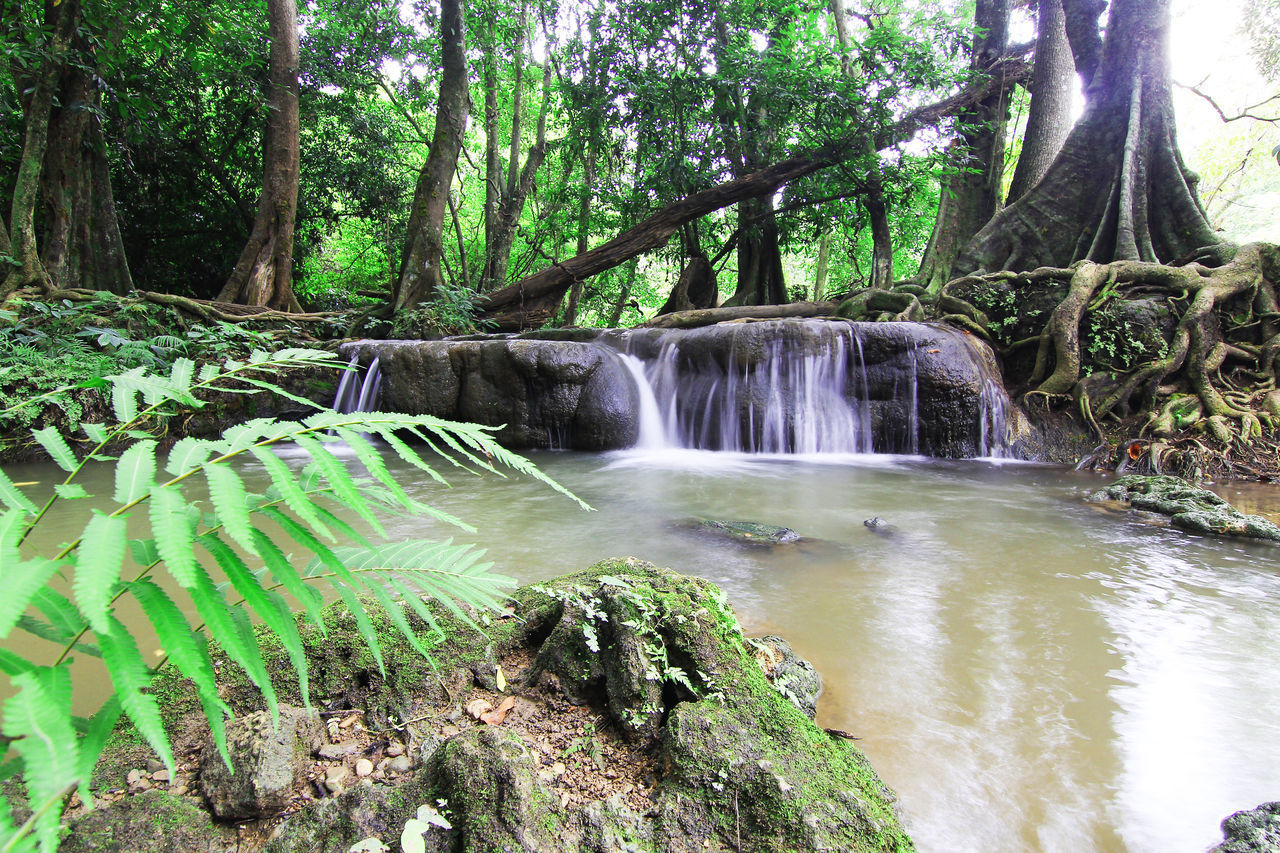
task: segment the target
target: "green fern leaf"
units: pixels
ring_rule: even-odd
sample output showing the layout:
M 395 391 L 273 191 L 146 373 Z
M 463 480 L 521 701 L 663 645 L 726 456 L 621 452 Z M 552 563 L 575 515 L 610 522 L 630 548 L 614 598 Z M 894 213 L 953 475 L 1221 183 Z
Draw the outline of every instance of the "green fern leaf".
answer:
M 188 512 L 188 505 L 180 489 L 174 486 L 159 486 L 151 490 L 149 514 L 157 550 L 170 573 L 182 587 L 190 589 L 196 582 L 196 563 L 192 548 L 196 531 Z
M 388 573 L 387 581 L 391 587 L 428 625 L 433 632 L 441 637 L 445 636 L 430 608 L 426 606 L 421 593 L 410 588 L 399 575 Z
M 189 390 L 192 386 L 195 367 L 195 362 L 185 357 L 180 357 L 173 362 L 170 368 L 169 382 L 171 388 Z
M 382 583 L 383 579 L 375 573 L 360 576 L 364 586 L 380 604 L 384 612 L 414 649 L 425 658 L 432 660 L 427 650 L 421 643 L 405 617 L 402 607 L 395 602 Z
M 387 469 L 385 461 L 379 451 L 373 447 L 365 437 L 355 430 L 345 427 L 337 427 L 334 432 L 345 441 L 368 472 L 372 476 L 386 487 L 399 503 L 407 509 L 411 508 L 414 503 Z
M 59 635 L 58 642 L 64 643 L 71 640 L 80 634 L 88 627 L 88 623 L 84 617 L 66 596 L 47 587 L 38 591 L 32 598 L 32 603 L 49 622 L 51 626 Z
M 59 645 L 65 645 L 70 639 L 66 633 L 49 623 L 34 617 L 29 614 L 24 614 L 18 621 L 16 627 L 26 632 Z M 83 642 L 78 642 L 73 645 L 73 650 L 94 657 L 101 657 L 101 652 L 94 645 Z
M 95 511 L 84 531 L 76 556 L 76 569 L 72 584 L 77 604 L 95 632 L 104 632 L 110 630 L 108 619 L 111 599 L 122 568 L 126 551 L 127 523 L 123 516 L 111 516 Z
M 300 435 L 295 438 L 296 443 L 308 451 L 320 472 L 339 500 L 363 519 L 381 536 L 385 536 L 385 532 L 379 520 L 371 511 L 364 497 L 343 464 L 318 440 L 309 436 Z
M 393 448 L 401 460 L 425 472 L 432 480 L 441 485 L 448 486 L 448 482 L 411 447 L 394 431 L 389 430 L 380 434 L 380 438 Z
M 40 430 L 33 430 L 32 434 L 58 466 L 69 472 L 75 471 L 79 463 L 74 453 L 58 429 L 52 425 Z
M 174 762 L 168 738 L 163 726 L 160 710 L 155 698 L 144 691 L 150 685 L 150 672 L 128 630 L 113 617 L 108 617 L 112 627 L 106 632 L 95 632 L 112 684 L 114 695 L 118 697 L 125 712 L 169 771 L 174 773 Z
M 0 503 L 14 510 L 21 510 L 30 515 L 35 515 L 38 511 L 36 506 L 14 483 L 0 468 Z
M 13 508 L 0 515 L 0 565 L 7 565 L 19 558 L 18 548 L 28 528 L 28 513 L 19 508 Z
M 232 586 L 245 600 L 258 618 L 262 620 L 283 645 L 298 678 L 304 704 L 310 708 L 308 666 L 296 623 L 282 597 L 264 590 L 259 581 L 247 567 L 241 558 L 215 534 L 207 533 L 197 538 L 200 544 L 209 552 L 226 575 Z
M 205 439 L 186 437 L 177 442 L 170 450 L 166 461 L 165 470 L 175 476 L 180 476 L 196 468 L 201 467 L 216 450 L 216 443 Z
M 332 527 L 348 540 L 356 543 L 362 548 L 368 550 L 376 550 L 376 546 L 363 534 L 324 506 L 317 506 L 317 512 L 326 524 Z
M 79 483 L 60 483 L 54 485 L 54 490 L 58 497 L 65 500 L 70 500 L 81 499 L 91 497 L 90 493 Z
M 331 540 L 335 537 L 321 522 L 315 506 L 298 482 L 294 471 L 268 447 L 256 447 L 251 449 L 251 453 L 263 464 L 288 508 L 319 534 Z
M 141 566 L 149 567 L 161 560 L 155 539 L 131 539 L 127 542 L 132 559 Z
M 203 468 L 210 496 L 218 515 L 218 520 L 235 541 L 248 550 L 253 553 L 255 543 L 245 487 L 238 474 L 226 464 L 207 463 Z
M 321 409 L 325 407 L 314 401 L 292 393 L 274 384 L 247 376 L 241 376 L 240 381 L 267 391 L 276 396 L 282 397 L 303 406 L 314 409 Z
M 225 705 L 216 695 L 210 696 L 203 692 L 199 692 L 199 697 L 206 719 L 210 726 L 211 733 L 219 753 L 228 769 L 232 769 L 232 761 L 227 744 L 226 735 L 226 722 L 229 712 Z
M 0 671 L 10 676 L 29 671 L 36 665 L 14 652 L 8 649 L 0 648 Z
M 3 731 L 7 737 L 16 738 L 11 745 L 23 759 L 25 782 L 33 809 L 38 809 L 68 793 L 79 781 L 79 748 L 68 705 L 59 700 L 70 692 L 70 675 L 66 666 L 43 667 L 14 676 L 10 683 L 19 692 L 5 701 L 3 709 Z M 56 851 L 60 809 L 48 807 L 36 821 L 35 834 L 42 851 Z
M 194 571 L 194 584 L 188 591 L 212 638 L 221 645 L 231 659 L 242 668 L 251 681 L 262 693 L 274 717 L 278 716 L 277 698 L 264 664 L 247 615 L 242 609 L 230 607 L 203 568 L 196 564 Z
M 90 440 L 98 444 L 104 444 L 108 439 L 109 432 L 104 424 L 81 422 L 80 428 Z
M 305 582 L 277 545 L 262 532 L 255 529 L 256 550 L 277 582 L 303 606 L 310 619 L 323 634 L 325 628 L 322 616 L 323 596 L 312 586 Z
M 153 488 L 156 469 L 155 453 L 157 442 L 149 439 L 138 441 L 133 444 L 122 453 L 115 472 L 115 488 L 113 499 L 118 503 L 124 505 L 130 504 L 144 496 Z
M 89 786 L 93 772 L 108 739 L 123 710 L 119 695 L 112 694 L 90 720 L 88 728 L 80 744 L 80 761 L 79 774 L 80 778 L 79 795 L 87 808 L 91 808 L 93 803 L 92 793 Z
M 24 613 L 34 597 L 61 566 L 57 561 L 41 558 L 34 558 L 29 560 L 5 560 L 4 578 L 5 586 L 5 594 L 0 597 L 0 639 L 5 639 Z

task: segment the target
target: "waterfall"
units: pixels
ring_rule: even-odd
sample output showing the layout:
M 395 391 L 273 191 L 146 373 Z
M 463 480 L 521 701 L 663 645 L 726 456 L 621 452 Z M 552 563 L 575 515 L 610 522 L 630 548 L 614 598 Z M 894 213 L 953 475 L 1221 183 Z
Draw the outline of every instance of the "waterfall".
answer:
M 333 409 L 340 413 L 376 411 L 381 401 L 381 380 L 380 359 L 376 356 L 361 378 L 358 368 L 358 356 L 353 356 L 349 364 L 349 369 L 344 372 L 335 395 Z
M 735 340 L 725 359 L 683 344 L 685 338 L 676 334 L 662 339 L 655 355 L 645 360 L 625 351 L 620 357 L 636 381 L 641 399 L 639 447 L 650 449 L 668 447 L 759 453 L 872 453 L 872 413 L 861 343 L 850 326 L 834 326 L 801 338 L 778 337 L 765 343 L 762 351 Z
M 1010 423 L 1009 398 L 998 383 L 988 379 L 984 383 L 979 399 L 979 430 L 978 457 L 1004 457 Z

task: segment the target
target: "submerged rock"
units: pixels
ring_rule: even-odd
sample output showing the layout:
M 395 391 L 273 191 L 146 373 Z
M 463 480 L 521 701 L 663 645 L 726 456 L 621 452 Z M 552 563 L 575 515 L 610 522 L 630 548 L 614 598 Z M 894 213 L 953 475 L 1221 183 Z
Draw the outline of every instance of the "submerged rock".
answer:
M 1254 538 L 1280 542 L 1280 527 L 1260 516 L 1241 513 L 1220 496 L 1208 490 L 1196 487 L 1177 477 L 1166 475 L 1127 475 L 1112 484 L 1089 495 L 1091 501 L 1121 501 L 1136 509 L 1151 511 L 1169 516 L 1173 527 L 1197 533 Z
M 805 540 L 802 536 L 790 528 L 747 521 L 722 521 L 693 518 L 677 522 L 677 527 L 682 530 L 711 536 L 738 544 L 752 546 L 769 546 L 798 543 Z
M 1268 802 L 1260 805 L 1255 809 L 1236 812 L 1222 822 L 1221 827 L 1225 839 L 1223 843 L 1214 848 L 1208 853 L 1277 853 L 1280 849 L 1280 802 Z

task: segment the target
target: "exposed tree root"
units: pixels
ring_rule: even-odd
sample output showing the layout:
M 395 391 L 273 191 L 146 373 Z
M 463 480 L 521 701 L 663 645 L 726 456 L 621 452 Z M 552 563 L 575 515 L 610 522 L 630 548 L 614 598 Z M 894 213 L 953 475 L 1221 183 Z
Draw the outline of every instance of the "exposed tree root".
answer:
M 980 325 L 1014 367 L 1006 366 L 1008 384 L 1027 399 L 1074 400 L 1081 416 L 1102 438 L 1123 423 L 1139 440 L 1197 458 L 1201 469 L 1273 472 L 1280 445 L 1280 306 L 1275 285 L 1280 276 L 1280 248 L 1262 243 L 1238 247 L 1210 247 L 1178 267 L 1130 260 L 1101 264 L 1084 261 L 1067 268 L 1040 268 L 1029 272 L 966 276 L 944 285 L 935 308 L 943 318 L 971 331 Z M 1216 464 L 1202 459 L 1196 445 L 1211 448 L 1223 458 Z M 1037 343 L 1035 363 L 1028 368 L 1026 356 L 1018 351 Z M 1039 316 L 1027 309 L 1039 294 Z M 1047 313 L 1037 336 L 1033 321 Z M 1246 455 L 1252 462 L 1229 462 L 1233 456 Z M 1157 336 L 1160 318 L 1168 322 Z M 1132 323 L 1114 318 L 1132 316 Z

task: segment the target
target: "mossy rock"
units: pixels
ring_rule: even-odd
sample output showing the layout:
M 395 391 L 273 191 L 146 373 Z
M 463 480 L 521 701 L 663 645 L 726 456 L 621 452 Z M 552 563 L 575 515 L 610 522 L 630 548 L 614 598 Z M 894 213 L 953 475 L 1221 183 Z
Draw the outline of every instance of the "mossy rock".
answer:
M 679 529 L 694 533 L 703 534 L 741 545 L 765 547 L 800 543 L 805 539 L 794 530 L 785 527 L 749 521 L 724 521 L 694 518 L 682 520 L 676 524 Z
M 192 800 L 176 797 L 160 791 L 148 791 L 110 804 L 103 804 L 74 818 L 66 825 L 64 838 L 59 847 L 63 853 L 167 853 L 171 851 L 188 851 L 192 853 L 220 853 L 227 849 L 235 849 L 235 829 L 216 825 L 208 812 L 201 809 Z
M 1187 531 L 1211 535 L 1245 537 L 1280 542 L 1280 527 L 1260 516 L 1242 513 L 1217 494 L 1195 486 L 1177 477 L 1166 475 L 1128 475 L 1089 496 L 1092 501 L 1122 501 L 1137 509 L 1168 515 L 1173 526 Z

